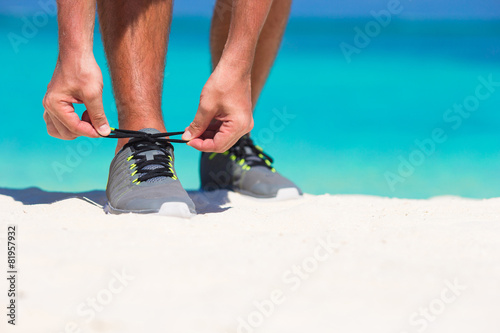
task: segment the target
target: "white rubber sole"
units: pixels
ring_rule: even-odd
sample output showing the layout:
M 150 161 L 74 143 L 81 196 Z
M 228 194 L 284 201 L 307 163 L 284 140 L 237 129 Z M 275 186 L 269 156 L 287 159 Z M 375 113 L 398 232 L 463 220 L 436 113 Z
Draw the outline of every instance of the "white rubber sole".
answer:
M 298 188 L 285 188 L 278 190 L 275 200 L 279 201 L 296 199 L 302 197 L 297 189 Z
M 162 204 L 159 211 L 128 211 L 116 209 L 111 206 L 109 202 L 102 208 L 106 214 L 127 214 L 131 213 L 142 214 L 150 214 L 175 217 L 186 218 L 191 218 L 197 214 L 191 213 L 187 204 L 183 202 L 167 202 Z
M 182 202 L 165 202 L 167 203 L 163 203 L 158 213 L 159 215 L 166 216 L 185 218 L 191 218 L 196 215 L 192 213 L 191 212 L 187 204 Z
M 269 202 L 282 201 L 298 199 L 302 197 L 297 189 L 298 188 L 285 188 L 278 190 L 277 194 L 275 197 L 265 198 L 260 198 L 244 192 L 239 191 L 236 193 L 239 193 L 250 199 L 258 201 Z

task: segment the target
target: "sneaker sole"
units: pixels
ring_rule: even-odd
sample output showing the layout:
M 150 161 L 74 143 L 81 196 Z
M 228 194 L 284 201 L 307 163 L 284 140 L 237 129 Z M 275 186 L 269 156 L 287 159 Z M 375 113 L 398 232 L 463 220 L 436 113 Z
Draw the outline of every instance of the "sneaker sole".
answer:
M 298 199 L 302 197 L 302 196 L 297 189 L 298 188 L 284 188 L 279 190 L 278 189 L 277 195 L 273 197 L 259 197 L 252 193 L 239 190 L 235 191 L 236 192 L 246 196 L 250 198 L 255 199 L 261 201 L 282 201 Z
M 169 202 L 163 203 L 159 210 L 142 210 L 138 211 L 117 209 L 111 206 L 108 201 L 104 208 L 105 213 L 118 215 L 119 214 L 126 214 L 130 213 L 141 214 L 156 214 L 164 216 L 176 217 L 185 218 L 191 218 L 195 216 L 190 210 L 187 204 L 183 202 Z
M 196 215 L 196 214 L 191 213 L 187 204 L 183 202 L 165 202 L 167 203 L 163 203 L 158 213 L 159 215 L 168 216 L 172 216 L 184 218 L 190 218 Z
M 277 195 L 275 199 L 278 201 L 289 200 L 300 198 L 301 196 L 299 192 L 296 188 L 285 188 L 278 190 Z

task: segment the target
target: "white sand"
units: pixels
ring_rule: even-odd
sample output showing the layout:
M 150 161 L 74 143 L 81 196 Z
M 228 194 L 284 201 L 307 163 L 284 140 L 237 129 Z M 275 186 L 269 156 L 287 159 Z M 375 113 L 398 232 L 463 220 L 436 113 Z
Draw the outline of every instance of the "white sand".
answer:
M 500 332 L 500 199 L 478 200 L 444 197 L 427 200 L 405 200 L 363 196 L 306 196 L 300 200 L 270 203 L 250 199 L 229 192 L 229 209 L 219 212 L 201 214 L 190 220 L 152 216 L 113 216 L 103 214 L 101 209 L 79 199 L 69 199 L 51 204 L 25 205 L 9 196 L 0 196 L 1 239 L 0 266 L 6 272 L 5 236 L 7 223 L 17 223 L 19 243 L 18 324 L 14 329 L 7 327 L 5 314 L 1 313 L 0 332 L 177 332 L 273 332 L 277 333 L 368 332 Z M 203 212 L 222 210 L 215 204 L 223 202 L 223 194 L 210 199 L 211 205 L 201 207 L 202 194 L 192 193 Z M 120 282 L 113 277 L 123 270 L 133 278 Z M 2 278 L 0 293 L 6 301 L 7 282 Z M 249 315 L 252 326 L 239 327 L 239 317 L 247 323 Z M 299 278 L 291 269 L 305 265 Z M 264 310 L 257 310 L 255 302 L 264 304 Z M 38 194 L 29 189 L 24 198 Z M 92 298 L 97 298 L 95 311 L 91 306 Z M 279 304 L 271 305 L 271 298 Z

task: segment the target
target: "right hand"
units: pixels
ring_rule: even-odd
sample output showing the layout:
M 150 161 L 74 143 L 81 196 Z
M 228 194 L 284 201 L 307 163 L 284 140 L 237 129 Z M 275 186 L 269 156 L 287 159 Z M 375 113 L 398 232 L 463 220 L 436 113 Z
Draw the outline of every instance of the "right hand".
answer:
M 69 57 L 63 60 L 59 56 L 53 76 L 47 88 L 47 91 L 43 100 L 43 106 L 45 110 L 44 117 L 49 135 L 58 138 L 66 140 L 72 140 L 80 136 L 84 136 L 96 138 L 100 135 L 105 136 L 110 135 L 110 128 L 103 109 L 102 96 L 103 81 L 100 69 L 92 54 L 91 56 L 83 56 Z M 87 109 L 81 120 L 74 110 L 73 103 L 83 103 Z

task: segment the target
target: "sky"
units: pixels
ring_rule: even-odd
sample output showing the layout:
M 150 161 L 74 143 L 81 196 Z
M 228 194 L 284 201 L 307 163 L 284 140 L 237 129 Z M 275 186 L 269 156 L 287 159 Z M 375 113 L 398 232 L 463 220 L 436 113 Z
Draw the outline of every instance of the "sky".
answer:
M 387 7 L 388 1 L 399 1 L 404 9 L 399 16 L 403 18 L 436 19 L 500 19 L 500 0 L 294 0 L 292 15 L 296 17 L 320 17 L 345 18 L 368 17 L 371 11 L 379 11 Z M 175 14 L 181 16 L 209 16 L 212 11 L 214 0 L 175 0 Z M 18 15 L 31 14 L 41 9 L 38 2 L 51 2 L 55 0 L 27 0 L 5 1 L 1 0 L 0 5 L 0 14 L 14 14 Z

